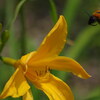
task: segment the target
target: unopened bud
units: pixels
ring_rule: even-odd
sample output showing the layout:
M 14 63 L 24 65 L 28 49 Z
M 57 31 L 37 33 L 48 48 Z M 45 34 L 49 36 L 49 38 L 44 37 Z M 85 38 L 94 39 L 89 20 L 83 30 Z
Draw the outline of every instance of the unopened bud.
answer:
M 8 30 L 4 30 L 6 31 L 2 32 L 1 36 L 1 40 L 3 44 L 5 44 L 9 37 L 9 33 Z

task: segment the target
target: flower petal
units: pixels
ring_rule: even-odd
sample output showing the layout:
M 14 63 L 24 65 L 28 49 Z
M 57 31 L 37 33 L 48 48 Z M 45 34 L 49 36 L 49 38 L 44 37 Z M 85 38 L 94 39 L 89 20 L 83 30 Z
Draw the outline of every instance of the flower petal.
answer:
M 28 64 L 27 63 L 31 58 L 32 57 L 33 57 L 36 52 L 37 51 L 32 51 L 34 52 L 31 52 L 21 57 L 20 62 L 20 63 L 24 64 Z
M 36 67 L 38 69 L 43 68 L 41 69 L 45 68 L 46 70 L 47 67 L 51 69 L 59 70 L 64 71 L 71 72 L 81 78 L 82 78 L 86 79 L 90 77 L 90 76 L 82 67 L 79 63 L 72 59 L 67 57 L 59 56 L 57 56 L 53 58 L 44 59 L 40 61 L 32 62 L 29 64 L 28 65 L 31 71 L 31 67 L 32 69 L 34 66 L 34 70 Z
M 67 71 L 71 72 L 81 78 L 87 79 L 87 78 L 91 77 L 82 67 L 79 63 L 72 59 L 71 58 L 58 56 L 59 57 L 56 57 L 49 62 L 48 65 L 48 67 L 49 65 L 51 69 L 62 70 L 63 71 Z
M 61 80 L 60 79 L 56 77 L 51 74 L 50 73 L 48 79 L 44 81 L 44 79 L 42 80 L 42 78 L 40 78 L 41 80 L 37 81 L 37 83 L 35 82 L 32 83 L 35 84 L 36 87 L 41 90 L 47 95 L 50 100 L 74 100 L 74 98 L 71 90 L 69 86 Z
M 44 39 L 37 51 L 36 55 L 34 56 L 36 57 L 33 56 L 30 62 L 34 60 L 35 58 L 35 60 L 43 58 L 55 56 L 59 54 L 62 50 L 66 41 L 67 29 L 67 27 L 65 19 L 63 16 L 60 16 L 60 17 L 57 23 L 56 24 L 53 28 Z
M 5 86 L 3 91 L 0 96 L 0 99 L 7 98 L 5 97 L 11 96 L 16 98 L 17 97 L 23 96 L 29 89 L 30 87 L 27 82 L 24 76 L 21 68 L 17 68 L 15 72 L 12 76 L 8 81 Z
M 33 97 L 31 90 L 29 90 L 26 92 L 27 93 L 23 95 L 23 100 L 34 100 Z

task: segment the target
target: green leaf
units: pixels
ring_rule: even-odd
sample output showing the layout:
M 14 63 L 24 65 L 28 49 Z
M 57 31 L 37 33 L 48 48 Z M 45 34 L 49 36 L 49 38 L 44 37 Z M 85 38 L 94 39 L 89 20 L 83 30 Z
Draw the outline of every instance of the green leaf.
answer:
M 73 23 L 74 23 L 74 19 L 76 18 L 77 13 L 80 8 L 79 7 L 81 6 L 82 0 L 66 0 L 65 6 L 63 12 L 64 15 L 68 23 L 68 29 L 70 30 Z
M 85 100 L 100 100 L 100 96 L 95 96 L 97 97 L 92 97 Z
M 85 100 L 100 100 L 100 87 L 97 87 L 90 92 L 89 93 L 87 96 Z
M 66 56 L 76 59 L 78 59 L 82 53 L 87 49 L 85 48 L 89 48 L 89 43 L 94 42 L 92 41 L 95 35 L 100 34 L 100 26 L 99 25 L 95 27 L 91 26 L 88 27 L 81 32 L 79 34 L 75 41 L 74 45 L 68 49 L 68 50 L 65 54 Z
M 57 10 L 56 11 L 56 6 L 53 0 L 49 0 L 50 4 L 50 10 L 52 11 L 50 11 L 52 18 L 52 19 L 54 23 L 55 24 L 58 19 Z
M 0 22 L 0 33 L 2 30 L 2 24 Z

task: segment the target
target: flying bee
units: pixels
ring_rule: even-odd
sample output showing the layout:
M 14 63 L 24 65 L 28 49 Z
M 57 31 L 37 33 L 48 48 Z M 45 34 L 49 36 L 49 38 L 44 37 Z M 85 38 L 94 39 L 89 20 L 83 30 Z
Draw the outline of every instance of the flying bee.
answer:
M 100 25 L 100 10 L 96 10 L 92 15 L 93 16 L 90 16 L 88 23 L 90 25 L 95 26 L 98 25 L 94 23 L 98 22 Z

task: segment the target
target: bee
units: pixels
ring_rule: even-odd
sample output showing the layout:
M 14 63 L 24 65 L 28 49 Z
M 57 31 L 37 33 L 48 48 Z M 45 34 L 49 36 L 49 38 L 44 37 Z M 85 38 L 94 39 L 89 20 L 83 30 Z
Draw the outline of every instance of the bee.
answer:
M 88 23 L 89 25 L 96 26 L 97 24 L 96 23 L 97 21 L 100 25 L 100 10 L 96 10 L 92 15 L 93 16 L 90 16 Z

